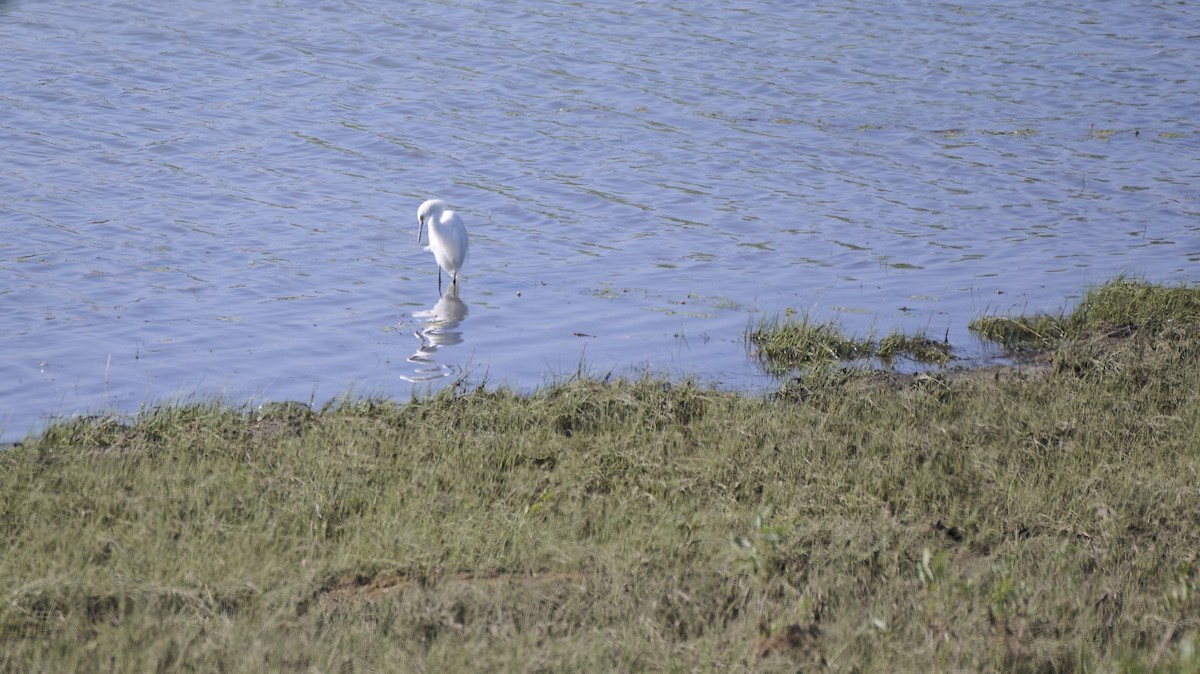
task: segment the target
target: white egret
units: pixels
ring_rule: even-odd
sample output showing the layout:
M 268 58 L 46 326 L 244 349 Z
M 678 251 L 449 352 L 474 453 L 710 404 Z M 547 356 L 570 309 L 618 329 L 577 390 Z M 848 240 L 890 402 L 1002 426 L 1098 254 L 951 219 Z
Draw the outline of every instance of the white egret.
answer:
M 439 199 L 431 199 L 422 203 L 418 211 L 419 228 L 418 233 L 418 241 L 420 245 L 423 228 L 428 224 L 429 232 L 429 245 L 425 249 L 432 252 L 439 267 L 439 292 L 441 292 L 441 273 L 443 269 L 452 276 L 452 285 L 457 285 L 457 275 L 465 263 L 469 247 L 468 234 L 462 219 L 452 210 L 446 210 L 446 203 Z

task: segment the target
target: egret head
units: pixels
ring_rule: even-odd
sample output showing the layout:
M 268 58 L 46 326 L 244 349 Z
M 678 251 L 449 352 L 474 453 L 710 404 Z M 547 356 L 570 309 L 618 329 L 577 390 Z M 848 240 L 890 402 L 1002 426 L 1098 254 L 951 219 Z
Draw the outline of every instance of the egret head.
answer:
M 445 202 L 439 199 L 430 199 L 422 203 L 418 210 L 419 229 L 418 230 L 418 243 L 420 243 L 424 226 L 428 220 L 432 219 L 436 220 L 440 217 L 446 206 Z

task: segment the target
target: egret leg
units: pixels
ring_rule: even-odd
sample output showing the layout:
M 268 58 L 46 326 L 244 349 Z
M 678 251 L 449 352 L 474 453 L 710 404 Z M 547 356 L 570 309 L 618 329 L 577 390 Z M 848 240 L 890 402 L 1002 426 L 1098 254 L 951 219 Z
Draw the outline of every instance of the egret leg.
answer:
M 442 290 L 442 279 L 441 268 L 439 267 L 438 285 L 439 293 L 440 294 Z

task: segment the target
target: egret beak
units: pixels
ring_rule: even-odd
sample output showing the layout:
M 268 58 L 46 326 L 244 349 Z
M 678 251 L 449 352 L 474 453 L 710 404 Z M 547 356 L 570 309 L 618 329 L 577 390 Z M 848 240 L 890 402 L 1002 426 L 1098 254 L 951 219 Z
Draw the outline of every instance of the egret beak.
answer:
M 419 218 L 418 242 L 420 245 L 424 226 L 424 218 Z

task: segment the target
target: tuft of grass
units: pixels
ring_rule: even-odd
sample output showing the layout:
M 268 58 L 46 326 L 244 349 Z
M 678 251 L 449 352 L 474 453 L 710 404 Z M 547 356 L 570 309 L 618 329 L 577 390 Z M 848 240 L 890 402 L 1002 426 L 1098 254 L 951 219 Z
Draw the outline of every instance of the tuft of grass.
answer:
M 780 373 L 810 365 L 820 365 L 874 358 L 887 362 L 900 357 L 923 363 L 943 364 L 952 358 L 949 345 L 921 335 L 908 335 L 895 331 L 876 343 L 872 338 L 859 339 L 847 336 L 835 322 L 817 323 L 807 316 L 796 318 L 763 318 L 752 328 L 747 330 L 747 339 L 768 371 Z
M 1013 318 L 1002 316 L 985 316 L 972 320 L 969 325 L 969 329 L 987 340 L 1001 344 L 1010 349 L 1025 349 L 1049 347 L 1059 342 L 1075 329 L 1064 316 L 1038 315 Z
M 1200 628 L 1199 538 L 1200 342 L 1174 315 L 1138 319 L 1162 330 L 1136 330 L 1118 339 L 1069 340 L 1053 356 L 1069 365 L 1036 372 L 995 369 L 968 376 L 837 371 L 767 399 L 707 389 L 690 382 L 575 377 L 527 395 L 465 384 L 408 402 L 344 399 L 316 411 L 302 404 L 243 408 L 215 401 L 148 409 L 133 419 L 97 417 L 60 423 L 0 454 L 0 671 L 606 671 L 1037 671 L 1194 672 Z
M 1088 289 L 1081 301 L 1070 314 L 1038 314 L 1013 318 L 1000 316 L 985 316 L 972 321 L 968 327 L 982 337 L 1013 349 L 1048 348 L 1089 333 L 1148 331 L 1158 332 L 1175 327 L 1200 325 L 1200 288 L 1185 285 L 1165 286 L 1120 277 L 1102 285 Z
M 875 355 L 879 358 L 886 361 L 899 357 L 904 357 L 918 362 L 943 364 L 952 358 L 950 345 L 945 341 L 937 341 L 923 335 L 909 335 L 898 332 L 893 332 L 880 341 L 875 348 Z
M 749 341 L 757 347 L 762 357 L 770 362 L 798 364 L 816 362 L 853 360 L 869 355 L 872 350 L 869 342 L 854 339 L 845 335 L 835 322 L 818 323 L 805 316 L 797 319 L 762 318 L 748 334 Z
M 1122 326 L 1138 330 L 1160 331 L 1176 325 L 1194 325 L 1200 323 L 1200 287 L 1190 287 L 1184 284 L 1169 286 L 1153 284 L 1148 282 L 1119 278 L 1088 291 L 1083 300 L 1071 316 L 1083 328 L 1114 326 Z

